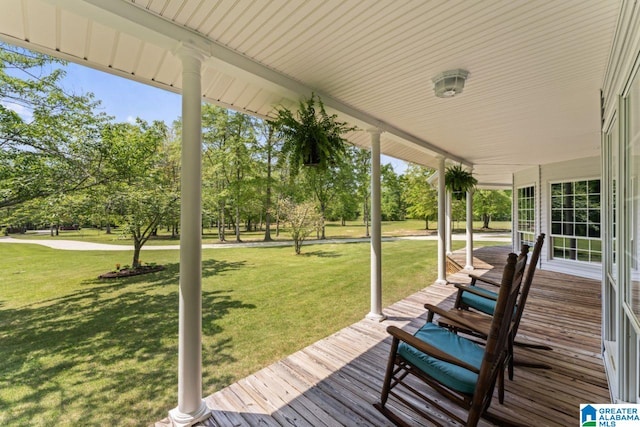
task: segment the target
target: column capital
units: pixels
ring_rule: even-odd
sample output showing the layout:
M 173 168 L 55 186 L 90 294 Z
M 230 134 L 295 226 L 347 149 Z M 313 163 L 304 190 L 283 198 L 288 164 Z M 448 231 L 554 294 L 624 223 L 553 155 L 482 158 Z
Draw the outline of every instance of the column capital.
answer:
M 202 62 L 206 56 L 206 52 L 192 44 L 181 42 L 173 49 L 173 53 L 182 60 L 187 59 L 195 59 Z

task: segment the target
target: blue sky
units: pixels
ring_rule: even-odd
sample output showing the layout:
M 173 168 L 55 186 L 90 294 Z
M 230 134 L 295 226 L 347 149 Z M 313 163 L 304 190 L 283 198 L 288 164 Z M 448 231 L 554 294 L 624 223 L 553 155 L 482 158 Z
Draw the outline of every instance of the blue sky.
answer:
M 148 121 L 161 120 L 170 125 L 176 119 L 181 115 L 181 99 L 179 95 L 130 80 L 74 64 L 69 64 L 66 68 L 67 74 L 63 83 L 66 89 L 75 93 L 83 93 L 92 92 L 102 104 L 102 110 L 108 114 L 115 117 L 117 121 L 130 121 L 138 117 Z
M 97 100 L 102 102 L 102 111 L 116 118 L 118 122 L 131 121 L 138 117 L 149 122 L 160 119 L 169 125 L 181 115 L 181 99 L 179 95 L 167 91 L 102 72 L 86 67 L 70 63 L 66 68 L 67 73 L 63 83 L 66 89 L 78 94 L 92 92 Z M 396 173 L 404 173 L 406 165 L 403 161 L 383 156 L 382 163 L 392 163 Z

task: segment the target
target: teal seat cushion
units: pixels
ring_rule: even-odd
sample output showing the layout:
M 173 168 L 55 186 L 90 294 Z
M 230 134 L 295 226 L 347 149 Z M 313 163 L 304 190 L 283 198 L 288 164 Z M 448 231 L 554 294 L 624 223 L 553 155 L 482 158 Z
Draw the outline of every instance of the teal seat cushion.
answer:
M 477 374 L 458 366 L 432 357 L 401 341 L 397 353 L 413 365 L 439 382 L 456 391 L 468 394 L 473 394 L 478 378 Z M 429 322 L 414 334 L 415 337 L 479 369 L 484 355 L 484 348 L 437 325 Z
M 463 292 L 461 296 L 461 301 L 466 305 L 489 315 L 493 315 L 496 305 L 496 301 L 491 299 L 485 298 L 481 296 L 474 294 L 470 292 Z M 475 286 L 471 286 L 469 287 L 485 294 L 493 296 L 497 298 L 498 294 L 483 288 Z

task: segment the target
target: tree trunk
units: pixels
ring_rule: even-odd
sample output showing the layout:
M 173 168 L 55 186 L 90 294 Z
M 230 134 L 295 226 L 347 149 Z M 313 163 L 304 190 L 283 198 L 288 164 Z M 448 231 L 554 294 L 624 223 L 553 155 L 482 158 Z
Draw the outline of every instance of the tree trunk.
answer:
M 223 242 L 226 240 L 225 235 L 225 214 L 224 209 L 222 206 L 219 210 L 219 214 L 218 233 L 219 241 Z
M 235 214 L 235 230 L 236 242 L 241 242 L 240 233 L 240 210 L 239 205 L 236 205 Z
M 269 133 L 267 139 L 267 184 L 266 188 L 265 211 L 265 230 L 264 241 L 272 241 L 270 227 L 271 223 L 272 193 L 271 182 L 272 170 L 271 159 L 272 149 L 271 138 L 273 133 L 271 128 L 269 128 Z
M 364 206 L 364 210 L 363 208 L 364 214 L 364 219 L 366 231 L 365 232 L 365 237 L 370 237 L 369 222 L 369 207 L 367 198 L 365 196 Z
M 320 229 L 321 227 L 321 235 L 320 239 L 322 240 L 326 240 L 325 227 L 325 212 L 326 208 L 322 202 L 321 205 L 321 219 L 322 223 Z
M 276 237 L 279 237 L 280 233 L 280 213 L 279 202 L 277 207 L 276 214 Z
M 112 234 L 112 232 L 110 222 L 110 209 L 108 206 L 105 210 L 106 216 L 106 234 Z
M 140 261 L 139 261 L 141 249 L 142 245 L 138 238 L 134 235 L 134 250 L 132 264 L 132 268 L 135 269 L 139 267 L 140 265 Z

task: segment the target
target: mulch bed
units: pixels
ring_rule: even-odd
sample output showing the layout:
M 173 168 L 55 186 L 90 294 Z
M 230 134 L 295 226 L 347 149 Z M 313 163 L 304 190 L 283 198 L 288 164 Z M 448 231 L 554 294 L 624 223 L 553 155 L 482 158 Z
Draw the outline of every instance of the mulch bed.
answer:
M 111 271 L 98 276 L 99 279 L 107 279 L 127 277 L 135 276 L 145 274 L 151 273 L 164 270 L 166 268 L 160 264 L 155 266 L 141 266 L 137 268 L 133 269 L 123 269 L 116 271 Z

